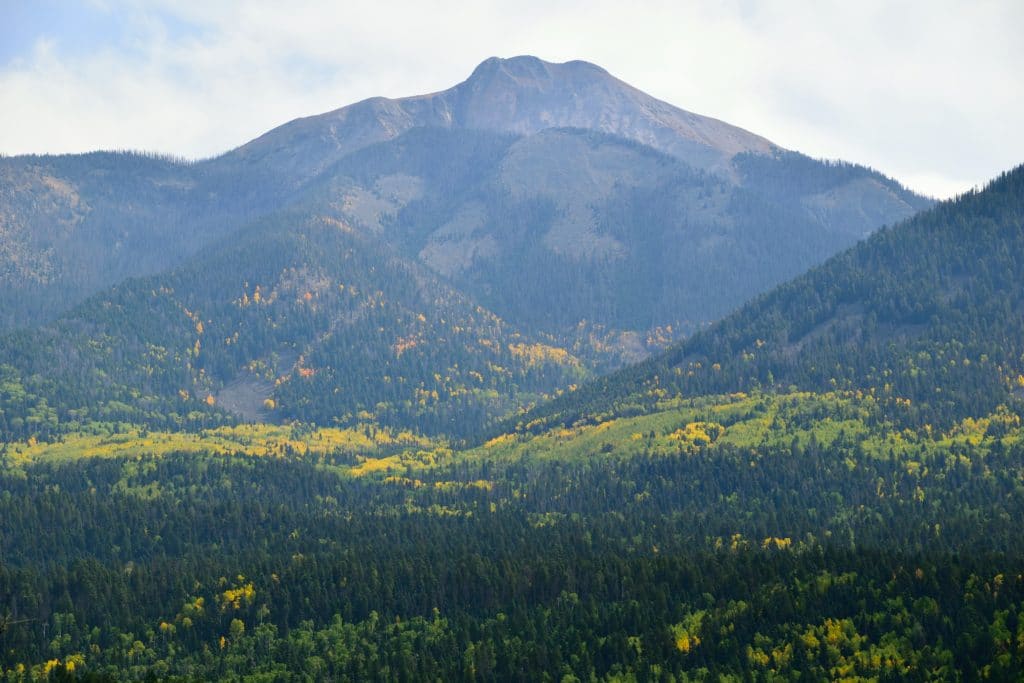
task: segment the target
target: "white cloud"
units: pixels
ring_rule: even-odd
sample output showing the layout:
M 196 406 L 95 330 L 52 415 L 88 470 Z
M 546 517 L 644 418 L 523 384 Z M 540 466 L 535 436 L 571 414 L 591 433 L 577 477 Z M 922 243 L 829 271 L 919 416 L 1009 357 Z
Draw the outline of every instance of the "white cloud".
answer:
M 33 50 L 0 68 L 0 151 L 7 153 L 78 151 L 100 148 L 139 148 L 190 156 L 206 156 L 236 146 L 287 120 L 332 109 L 372 95 L 402 96 L 447 88 L 465 77 L 481 59 L 493 55 L 534 54 L 553 61 L 581 58 L 598 63 L 627 82 L 686 109 L 724 119 L 806 153 L 870 164 L 924 192 L 948 197 L 1024 160 L 1024 93 L 1019 74 L 1024 68 L 1024 48 L 1016 35 L 1024 24 L 1024 5 L 1014 0 L 979 2 L 764 2 L 540 2 L 326 2 L 103 0 L 96 11 L 113 12 L 126 28 L 117 41 L 86 51 L 64 51 L 60 35 L 38 40 Z

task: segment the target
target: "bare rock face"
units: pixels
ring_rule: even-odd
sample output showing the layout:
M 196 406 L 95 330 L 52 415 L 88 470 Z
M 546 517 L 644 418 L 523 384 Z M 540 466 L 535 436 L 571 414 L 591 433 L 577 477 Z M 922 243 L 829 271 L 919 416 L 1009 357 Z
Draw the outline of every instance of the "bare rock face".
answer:
M 656 99 L 619 80 L 600 67 L 583 61 L 550 63 L 529 55 L 505 59 L 493 57 L 480 64 L 466 81 L 439 93 L 397 99 L 373 98 L 331 112 L 290 122 L 229 153 L 228 158 L 253 162 L 269 162 L 280 168 L 290 168 L 301 177 L 313 176 L 346 154 L 375 143 L 392 139 L 414 127 L 422 126 L 484 130 L 529 135 L 549 128 L 579 128 L 615 135 L 653 148 L 676 157 L 694 167 L 727 175 L 730 158 L 744 151 L 767 155 L 781 149 L 766 139 L 716 119 L 693 114 Z

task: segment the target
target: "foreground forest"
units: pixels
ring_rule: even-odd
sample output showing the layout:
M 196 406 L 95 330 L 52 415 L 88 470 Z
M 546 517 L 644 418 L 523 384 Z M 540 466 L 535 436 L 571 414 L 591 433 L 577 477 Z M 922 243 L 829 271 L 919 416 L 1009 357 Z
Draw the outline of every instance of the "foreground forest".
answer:
M 247 680 L 480 680 L 524 677 L 537 680 L 718 680 L 722 677 L 911 680 L 1009 680 L 1024 675 L 1024 541 L 1012 522 L 1024 518 L 1024 434 L 1018 416 L 1003 410 L 942 432 L 893 424 L 870 395 L 803 393 L 664 400 L 650 413 L 531 436 L 505 435 L 469 451 L 453 451 L 443 443 L 382 430 L 220 429 L 197 436 L 139 431 L 74 436 L 59 443 L 13 443 L 6 452 L 0 488 L 0 598 L 8 608 L 0 641 L 5 680 L 82 677 L 86 680 L 243 678 Z

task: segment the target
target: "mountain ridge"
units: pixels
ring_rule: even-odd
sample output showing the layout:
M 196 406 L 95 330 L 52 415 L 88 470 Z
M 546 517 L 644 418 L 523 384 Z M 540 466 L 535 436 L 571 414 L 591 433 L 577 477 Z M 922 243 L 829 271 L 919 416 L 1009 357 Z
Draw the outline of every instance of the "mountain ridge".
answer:
M 426 126 L 488 130 L 530 135 L 546 128 L 577 127 L 619 135 L 687 160 L 697 166 L 727 174 L 727 160 L 741 152 L 769 153 L 785 150 L 761 137 L 720 120 L 691 113 L 657 99 L 620 80 L 599 66 L 578 59 L 557 65 L 528 55 L 505 59 L 492 57 L 479 64 L 466 80 L 450 88 L 432 93 L 399 98 L 372 97 L 325 113 L 296 119 L 277 127 L 223 155 L 220 160 L 266 159 L 285 149 L 283 141 L 306 148 L 311 138 L 327 148 L 315 171 L 369 143 L 391 139 L 413 127 Z
M 647 218 L 666 228 L 672 215 L 697 224 L 700 249 L 723 247 L 725 257 L 747 237 L 728 236 L 738 212 L 765 212 L 746 199 L 708 199 L 706 195 L 756 194 L 754 201 L 781 208 L 768 210 L 765 231 L 796 224 L 816 242 L 818 232 L 829 236 L 821 248 L 765 280 L 769 285 L 879 227 L 920 209 L 924 201 L 865 168 L 859 177 L 807 159 L 799 163 L 824 186 L 802 189 L 784 187 L 798 158 L 764 139 L 713 119 L 697 116 L 650 97 L 589 62 L 551 63 L 532 57 L 484 60 L 465 81 L 440 92 L 397 99 L 375 98 L 283 125 L 219 157 L 194 163 L 142 154 L 97 153 L 52 157 L 23 156 L 0 159 L 0 280 L 0 329 L 49 320 L 75 302 L 126 277 L 150 275 L 178 265 L 212 243 L 260 217 L 301 201 L 312 185 L 330 183 L 346 160 L 382 144 L 400 148 L 413 131 L 437 129 L 472 140 L 477 132 L 522 138 L 509 168 L 563 169 L 556 181 L 543 187 L 530 173 L 497 174 L 490 189 L 530 201 L 553 202 L 549 215 L 532 217 L 550 224 L 523 226 L 544 235 L 545 251 L 568 258 L 567 267 L 580 260 L 631 258 L 630 236 L 616 235 L 607 194 L 640 210 L 640 201 L 604 180 L 585 188 L 587 174 L 608 178 L 632 175 L 631 187 L 647 183 L 630 165 L 644 164 L 641 146 L 710 176 L 646 193 L 648 203 L 666 193 L 687 195 L 668 213 Z M 443 276 L 488 264 L 496 255 L 492 236 L 489 226 L 505 208 L 479 212 L 478 228 L 467 225 L 447 235 L 442 228 L 479 205 L 479 196 L 466 207 L 453 206 L 414 220 L 435 220 L 436 241 L 418 244 L 414 253 Z M 395 179 L 375 178 L 386 186 L 352 187 L 359 182 L 342 182 L 356 194 L 325 201 L 351 204 L 350 223 L 371 223 L 380 232 L 381 221 L 408 220 L 422 198 L 418 193 L 424 175 L 396 171 Z M 660 325 L 713 319 L 762 287 L 758 285 L 727 300 L 722 309 L 680 311 L 651 321 Z M 611 136 L 638 146 L 631 162 L 624 154 L 606 155 L 611 146 L 570 144 L 574 130 Z M 464 173 L 463 185 L 442 190 L 450 195 L 471 193 L 478 180 Z M 424 150 L 436 164 L 447 149 Z M 583 189 L 588 199 L 569 195 Z

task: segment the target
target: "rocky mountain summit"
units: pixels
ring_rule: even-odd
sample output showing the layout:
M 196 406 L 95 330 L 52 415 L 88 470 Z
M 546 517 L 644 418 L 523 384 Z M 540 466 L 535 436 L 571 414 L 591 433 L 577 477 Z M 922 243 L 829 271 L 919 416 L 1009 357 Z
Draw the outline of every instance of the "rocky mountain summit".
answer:
M 577 128 L 600 132 L 632 140 L 678 158 L 695 167 L 725 172 L 733 155 L 745 152 L 768 154 L 783 150 L 768 140 L 722 121 L 691 113 L 657 99 L 617 79 L 599 66 L 580 60 L 554 64 L 528 55 L 504 59 L 492 57 L 480 64 L 465 82 L 438 93 L 395 99 L 376 97 L 323 114 L 299 119 L 272 130 L 227 155 L 227 159 L 287 167 L 302 175 L 314 174 L 345 155 L 373 143 L 390 140 L 415 127 L 485 130 L 529 136 L 549 128 Z

